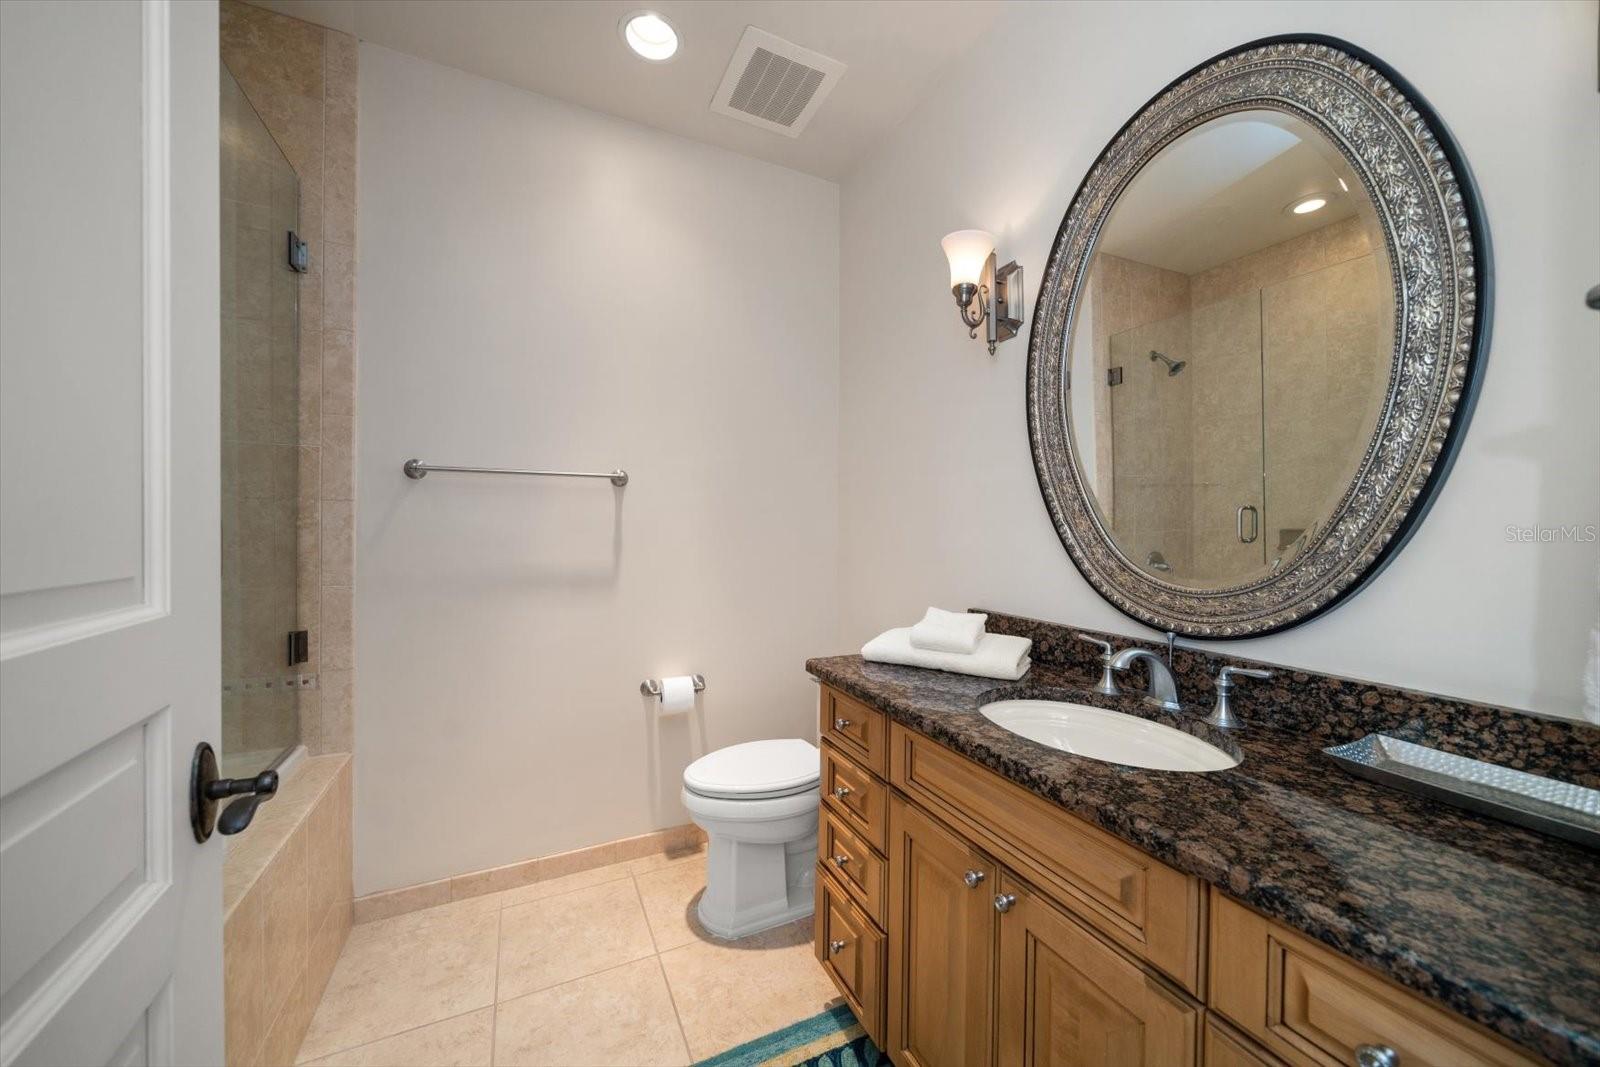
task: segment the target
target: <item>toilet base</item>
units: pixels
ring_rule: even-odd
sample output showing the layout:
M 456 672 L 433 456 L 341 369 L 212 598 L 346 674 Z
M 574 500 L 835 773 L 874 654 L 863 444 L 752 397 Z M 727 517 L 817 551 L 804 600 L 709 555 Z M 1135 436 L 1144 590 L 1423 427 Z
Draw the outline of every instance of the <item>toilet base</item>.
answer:
M 707 865 L 707 886 L 696 909 L 700 922 L 712 935 L 725 939 L 738 939 L 806 917 L 814 911 L 816 833 L 797 840 L 777 843 L 743 841 L 711 834 Z
M 738 940 L 810 916 L 814 911 L 814 886 L 802 887 L 788 887 L 788 907 L 763 919 L 749 918 L 739 925 L 728 928 L 726 932 L 715 927 L 712 920 L 707 919 L 704 909 L 704 896 L 696 909 L 701 923 L 715 936 L 725 940 Z

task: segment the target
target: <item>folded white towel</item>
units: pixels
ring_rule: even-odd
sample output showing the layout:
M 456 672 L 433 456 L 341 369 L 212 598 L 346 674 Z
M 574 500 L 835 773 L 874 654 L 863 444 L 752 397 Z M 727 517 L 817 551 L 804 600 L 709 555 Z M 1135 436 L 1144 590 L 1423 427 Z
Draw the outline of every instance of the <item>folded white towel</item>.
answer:
M 889 629 L 863 646 L 861 653 L 865 660 L 935 669 L 976 676 L 1016 681 L 1030 668 L 1031 639 L 1007 635 L 984 634 L 972 654 L 941 652 L 916 648 L 910 641 L 910 627 Z
M 986 614 L 952 612 L 929 606 L 922 620 L 910 629 L 910 641 L 913 646 L 924 650 L 968 654 L 975 652 L 985 632 Z

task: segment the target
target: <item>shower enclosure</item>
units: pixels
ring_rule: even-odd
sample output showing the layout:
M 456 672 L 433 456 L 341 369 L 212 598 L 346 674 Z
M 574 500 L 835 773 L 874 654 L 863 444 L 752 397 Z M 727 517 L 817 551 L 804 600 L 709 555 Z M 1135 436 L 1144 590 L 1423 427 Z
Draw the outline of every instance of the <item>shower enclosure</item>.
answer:
M 1386 284 L 1375 256 L 1370 253 L 1225 295 L 1190 297 L 1186 310 L 1109 336 L 1110 513 L 1116 537 L 1144 568 L 1177 583 L 1207 586 L 1245 579 L 1289 558 L 1334 503 L 1326 487 L 1348 485 L 1386 393 Z
M 300 493 L 300 418 L 298 274 L 290 265 L 291 236 L 298 228 L 300 180 L 229 70 L 221 68 L 221 314 L 222 772 L 227 777 L 249 776 L 280 761 L 299 744 L 298 695 L 315 677 L 307 674 L 297 595 Z

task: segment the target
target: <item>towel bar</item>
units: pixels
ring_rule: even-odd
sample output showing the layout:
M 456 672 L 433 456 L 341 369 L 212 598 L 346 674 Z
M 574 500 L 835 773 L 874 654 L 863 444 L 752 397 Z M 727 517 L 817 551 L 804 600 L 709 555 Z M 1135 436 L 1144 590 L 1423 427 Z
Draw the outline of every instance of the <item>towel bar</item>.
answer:
M 626 471 L 619 469 L 609 472 L 581 472 L 511 469 L 503 468 L 431 465 L 414 458 L 406 461 L 402 468 L 405 475 L 414 480 L 420 480 L 432 472 L 492 474 L 578 478 L 606 478 L 615 486 L 622 487 L 628 485 L 629 477 Z

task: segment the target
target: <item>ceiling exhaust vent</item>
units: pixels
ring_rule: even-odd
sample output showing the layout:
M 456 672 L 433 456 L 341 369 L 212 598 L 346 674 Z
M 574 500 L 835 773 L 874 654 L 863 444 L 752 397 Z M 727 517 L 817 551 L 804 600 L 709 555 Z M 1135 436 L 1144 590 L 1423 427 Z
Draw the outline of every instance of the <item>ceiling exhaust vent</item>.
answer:
M 842 63 L 751 26 L 744 33 L 711 104 L 710 110 L 770 131 L 797 138 L 847 68 Z

